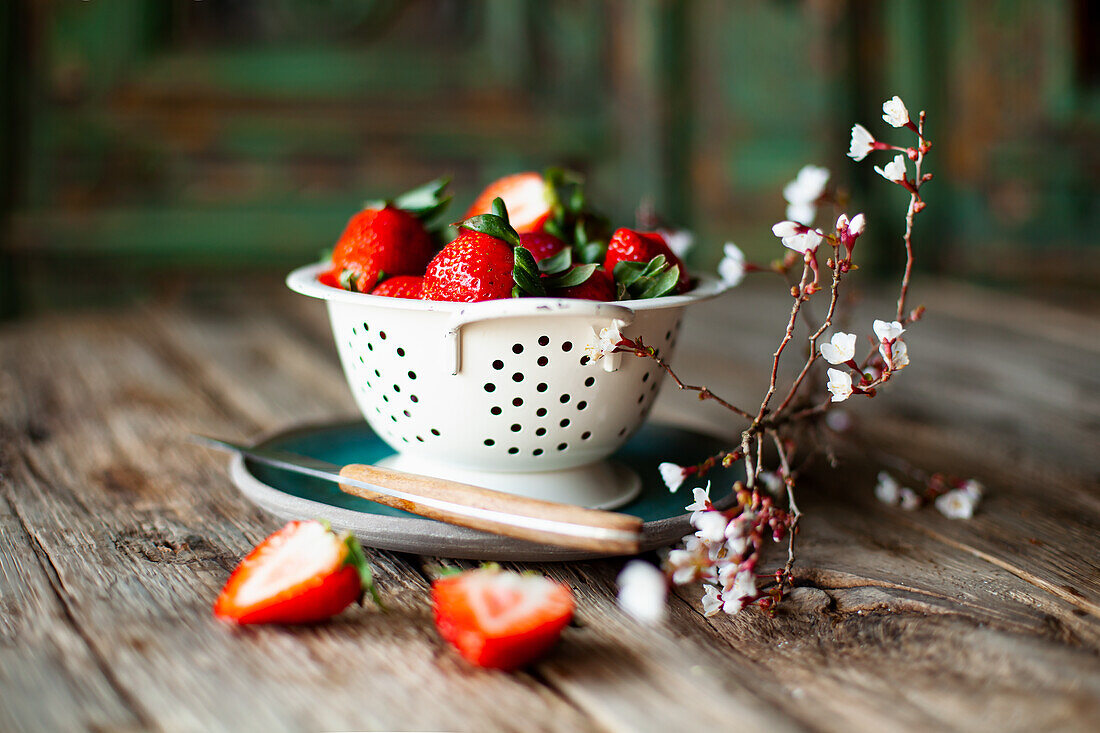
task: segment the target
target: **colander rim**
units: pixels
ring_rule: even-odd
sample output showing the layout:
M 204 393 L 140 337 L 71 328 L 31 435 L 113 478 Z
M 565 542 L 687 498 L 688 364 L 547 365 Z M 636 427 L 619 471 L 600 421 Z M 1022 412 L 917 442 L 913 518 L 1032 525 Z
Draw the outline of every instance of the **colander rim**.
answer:
M 324 300 L 397 310 L 432 312 L 457 312 L 470 307 L 471 303 L 459 302 L 418 300 L 374 295 L 349 291 L 323 284 L 316 277 L 330 267 L 328 263 L 318 262 L 296 268 L 288 274 L 285 281 L 288 288 L 300 294 Z M 645 311 L 684 306 L 716 297 L 732 289 L 730 284 L 712 275 L 695 275 L 698 283 L 695 288 L 685 294 L 641 300 L 608 301 L 617 305 L 624 306 L 634 311 Z M 578 301 L 574 299 L 532 297 L 518 300 L 523 303 L 529 303 L 532 313 L 545 314 L 548 303 L 558 308 Z M 518 299 L 505 299 L 500 301 L 484 301 L 485 305 L 492 302 L 509 303 L 513 309 Z

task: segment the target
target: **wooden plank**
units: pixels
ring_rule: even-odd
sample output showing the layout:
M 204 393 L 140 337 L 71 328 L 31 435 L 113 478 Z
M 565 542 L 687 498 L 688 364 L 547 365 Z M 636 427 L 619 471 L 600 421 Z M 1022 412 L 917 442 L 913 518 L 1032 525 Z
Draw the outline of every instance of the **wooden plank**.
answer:
M 235 431 L 285 410 L 276 392 L 259 389 L 274 411 L 241 413 L 199 389 L 185 375 L 189 364 L 173 364 L 148 347 L 145 335 L 155 330 L 146 319 L 84 319 L 52 323 L 51 336 L 43 336 L 38 327 L 14 329 L 5 334 L 4 369 L 15 375 L 20 388 L 3 418 L 6 427 L 37 421 L 42 441 L 19 445 L 23 458 L 12 467 L 12 498 L 58 573 L 73 618 L 125 690 L 163 729 L 222 729 L 381 728 L 470 729 L 503 728 L 531 718 L 544 730 L 587 730 L 591 726 L 557 695 L 529 677 L 473 671 L 439 655 L 439 643 L 432 630 L 422 576 L 400 559 L 383 553 L 371 554 L 389 614 L 369 608 L 351 611 L 335 623 L 304 629 L 268 628 L 236 631 L 214 621 L 208 607 L 233 563 L 277 523 L 249 506 L 227 486 L 219 458 L 180 443 L 189 429 Z M 424 698 L 446 703 L 423 705 Z

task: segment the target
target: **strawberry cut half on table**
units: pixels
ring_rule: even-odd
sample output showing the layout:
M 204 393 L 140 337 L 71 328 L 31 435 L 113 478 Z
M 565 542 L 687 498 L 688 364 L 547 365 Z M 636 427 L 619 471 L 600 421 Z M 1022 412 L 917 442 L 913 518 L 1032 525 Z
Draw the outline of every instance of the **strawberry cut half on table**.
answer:
M 509 175 L 495 181 L 482 191 L 466 213 L 464 218 L 468 219 L 475 216 L 491 213 L 494 200 L 498 198 L 502 199 L 509 214 L 511 224 L 519 234 L 540 231 L 553 214 L 556 197 L 541 173 L 531 171 Z
M 442 637 L 457 649 L 464 658 L 478 666 L 509 670 L 527 665 L 546 652 L 556 641 L 573 616 L 575 604 L 572 592 L 568 586 L 541 576 L 504 571 L 494 565 L 443 577 L 433 582 L 432 589 L 435 623 Z
M 350 533 L 335 533 L 324 523 L 317 521 L 293 521 L 258 544 L 234 570 L 214 605 L 214 613 L 220 619 L 241 624 L 277 623 L 282 624 L 310 623 L 324 620 L 340 612 L 368 592 L 379 602 L 373 583 L 371 572 L 359 543 Z

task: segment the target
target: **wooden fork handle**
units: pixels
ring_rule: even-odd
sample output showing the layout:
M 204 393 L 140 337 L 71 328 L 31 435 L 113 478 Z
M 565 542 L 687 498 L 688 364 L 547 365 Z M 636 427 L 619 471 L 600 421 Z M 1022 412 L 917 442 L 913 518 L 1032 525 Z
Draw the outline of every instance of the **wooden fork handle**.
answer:
M 340 483 L 341 491 L 388 506 L 456 525 L 529 541 L 587 550 L 609 555 L 634 554 L 638 552 L 642 520 L 634 516 L 529 498 L 452 481 L 368 465 L 350 464 L 340 470 L 341 477 L 402 493 L 402 497 L 389 496 L 362 485 Z

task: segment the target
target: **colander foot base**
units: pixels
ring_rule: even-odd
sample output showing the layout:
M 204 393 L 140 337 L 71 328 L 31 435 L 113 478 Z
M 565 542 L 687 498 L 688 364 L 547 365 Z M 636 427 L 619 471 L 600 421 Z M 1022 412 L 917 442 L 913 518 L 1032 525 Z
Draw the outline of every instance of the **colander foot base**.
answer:
M 479 471 L 448 464 L 426 462 L 422 459 L 397 454 L 378 461 L 377 465 L 402 471 L 451 480 L 527 497 L 601 509 L 614 509 L 633 501 L 640 493 L 642 486 L 641 479 L 632 469 L 617 461 L 609 460 L 563 470 L 539 472 L 499 472 Z

